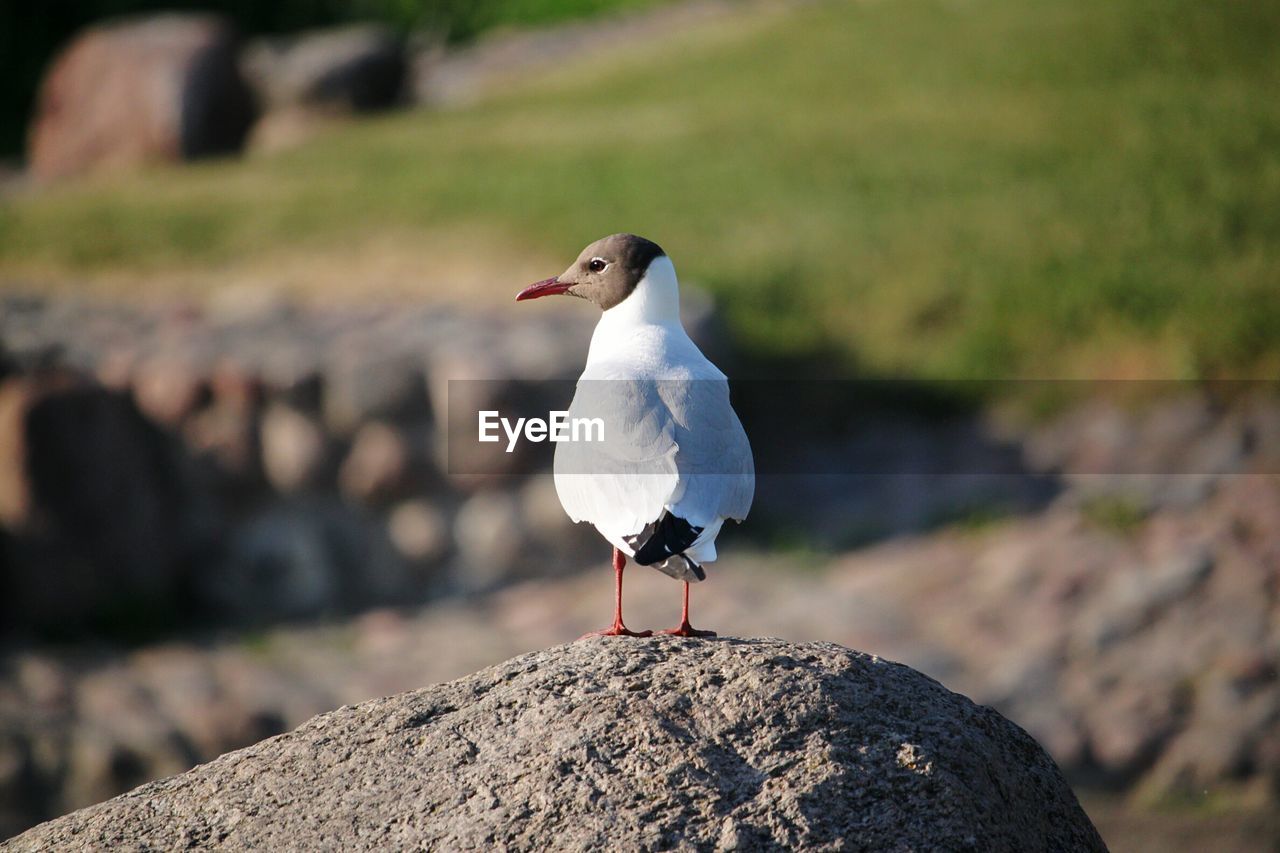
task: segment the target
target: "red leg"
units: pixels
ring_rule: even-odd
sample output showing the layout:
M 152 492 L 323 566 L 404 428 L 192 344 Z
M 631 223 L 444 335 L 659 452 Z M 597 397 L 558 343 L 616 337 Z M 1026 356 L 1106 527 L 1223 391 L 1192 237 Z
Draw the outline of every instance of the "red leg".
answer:
M 682 623 L 677 628 L 669 629 L 660 632 L 660 634 L 687 637 L 713 637 L 717 636 L 715 631 L 693 629 L 689 621 L 689 583 L 685 581 L 683 593 Z
M 622 579 L 626 561 L 625 555 L 619 550 L 615 548 L 613 552 L 613 565 L 615 572 L 615 609 L 614 622 L 610 627 L 584 635 L 580 639 L 595 636 L 620 636 L 647 637 L 652 635 L 652 631 L 644 631 L 638 632 L 632 631 L 625 626 L 622 616 Z

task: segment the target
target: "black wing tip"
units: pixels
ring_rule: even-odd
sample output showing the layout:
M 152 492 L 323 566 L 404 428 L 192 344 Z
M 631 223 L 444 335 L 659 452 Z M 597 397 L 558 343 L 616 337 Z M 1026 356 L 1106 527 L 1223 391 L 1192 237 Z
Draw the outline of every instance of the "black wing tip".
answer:
M 699 582 L 706 579 L 706 573 L 702 566 L 684 554 L 672 557 L 662 562 L 653 564 L 652 567 L 672 578 L 688 582 Z
M 666 562 L 674 557 L 682 557 L 693 567 L 692 571 L 701 580 L 706 576 L 698 565 L 682 554 L 693 544 L 704 528 L 693 526 L 686 520 L 664 511 L 663 515 L 655 522 L 645 527 L 640 533 L 625 539 L 634 551 L 634 559 L 637 564 L 648 566 Z

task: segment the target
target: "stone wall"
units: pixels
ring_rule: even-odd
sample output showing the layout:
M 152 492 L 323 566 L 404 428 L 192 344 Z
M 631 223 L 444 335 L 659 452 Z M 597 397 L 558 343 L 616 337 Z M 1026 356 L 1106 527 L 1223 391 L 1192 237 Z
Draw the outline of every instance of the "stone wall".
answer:
M 150 626 L 193 616 L 248 624 L 347 612 L 376 604 L 417 602 L 439 593 L 475 591 L 522 576 L 553 553 L 567 570 L 588 539 L 559 512 L 549 478 L 532 476 L 513 455 L 513 478 L 451 477 L 445 460 L 443 427 L 448 379 L 519 375 L 574 376 L 584 355 L 591 325 L 541 317 L 520 322 L 461 315 L 449 310 L 394 308 L 330 312 L 272 305 L 232 311 L 8 298 L 0 309 L 0 339 L 7 351 L 8 372 L 0 387 L 0 525 L 4 529 L 5 628 L 74 634 L 78 629 Z

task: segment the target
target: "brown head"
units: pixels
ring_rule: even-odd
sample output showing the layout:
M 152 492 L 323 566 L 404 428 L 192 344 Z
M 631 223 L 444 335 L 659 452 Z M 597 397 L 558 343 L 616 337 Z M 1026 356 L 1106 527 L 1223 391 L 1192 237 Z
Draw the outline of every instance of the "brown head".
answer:
M 645 276 L 651 263 L 657 258 L 665 256 L 665 252 L 655 243 L 639 236 L 624 233 L 611 235 L 596 241 L 585 248 L 574 263 L 561 275 L 535 283 L 521 291 L 516 297 L 518 301 L 556 294 L 566 294 L 586 299 L 606 311 L 626 299 Z

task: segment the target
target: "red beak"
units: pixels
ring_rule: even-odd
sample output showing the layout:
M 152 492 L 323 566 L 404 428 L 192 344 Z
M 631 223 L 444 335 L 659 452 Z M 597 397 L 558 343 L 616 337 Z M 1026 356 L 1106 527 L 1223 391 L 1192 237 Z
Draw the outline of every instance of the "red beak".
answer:
M 557 277 L 553 277 L 528 286 L 517 294 L 516 301 L 522 301 L 549 295 L 563 294 L 568 291 L 571 285 L 559 281 Z

